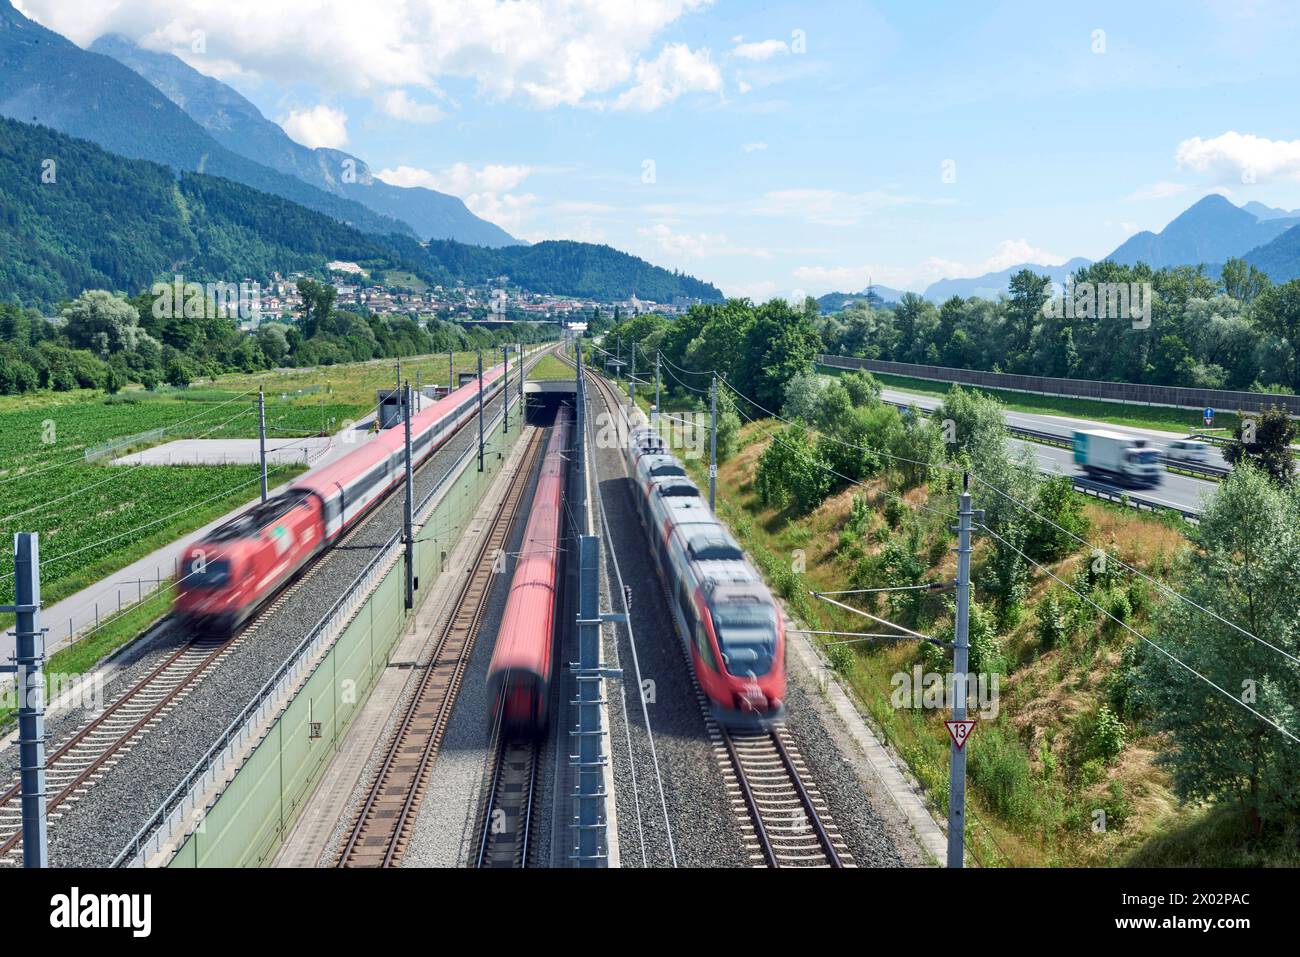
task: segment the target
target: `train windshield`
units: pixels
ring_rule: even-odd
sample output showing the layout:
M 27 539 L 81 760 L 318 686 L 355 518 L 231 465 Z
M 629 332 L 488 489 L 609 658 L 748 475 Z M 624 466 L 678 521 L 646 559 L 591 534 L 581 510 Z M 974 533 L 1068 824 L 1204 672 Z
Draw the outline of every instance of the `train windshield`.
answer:
M 205 562 L 195 561 L 191 562 L 191 572 L 185 579 L 185 585 L 190 588 L 205 589 L 218 588 L 227 584 L 230 578 L 230 562 L 226 559 L 212 559 Z
M 776 636 L 775 623 L 770 610 L 758 604 L 746 605 L 724 604 L 714 610 L 714 624 L 726 669 L 731 675 L 760 677 L 771 670 L 776 650 Z

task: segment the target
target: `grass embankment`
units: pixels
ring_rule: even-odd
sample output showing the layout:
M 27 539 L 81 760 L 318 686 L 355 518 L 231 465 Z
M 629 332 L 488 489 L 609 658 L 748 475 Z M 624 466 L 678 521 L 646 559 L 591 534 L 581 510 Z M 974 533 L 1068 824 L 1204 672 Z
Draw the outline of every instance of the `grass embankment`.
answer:
M 567 365 L 554 355 L 543 356 L 529 373 L 528 378 L 537 381 L 574 380 L 575 371 L 572 366 Z
M 99 628 L 80 640 L 50 656 L 45 667 L 47 694 L 50 693 L 54 675 L 65 685 L 69 678 L 87 673 L 99 662 L 122 646 L 134 640 L 153 624 L 166 614 L 170 606 L 172 589 L 166 580 L 160 589 L 106 621 Z M 9 699 L 0 709 L 0 733 L 5 733 L 16 721 L 16 711 Z
M 1092 420 L 1123 427 L 1147 429 L 1183 434 L 1195 432 L 1224 436 L 1231 435 L 1238 417 L 1232 412 L 1216 410 L 1214 429 L 1205 430 L 1199 411 L 1064 397 L 1042 396 L 1012 391 L 977 387 L 963 384 L 961 388 L 995 397 L 1010 411 L 1032 414 L 1052 415 Z M 942 399 L 947 394 L 950 384 L 910 377 L 871 373 L 884 387 Z M 819 365 L 818 371 L 831 376 L 851 371 Z
M 969 745 L 968 850 L 982 866 L 1045 866 L 1244 863 L 1265 855 L 1244 851 L 1240 817 L 1226 811 L 1180 807 L 1164 771 L 1152 762 L 1162 744 L 1132 723 L 1116 728 L 1112 710 L 1124 691 L 1128 649 L 1136 639 L 1040 574 L 1033 577 L 1020 620 L 995 628 L 1000 674 L 997 716 L 982 716 Z M 739 450 L 718 469 L 718 511 L 793 614 L 811 629 L 856 632 L 881 630 L 871 622 L 811 598 L 809 591 L 880 586 L 890 550 L 917 555 L 928 582 L 955 579 L 952 520 L 919 507 L 956 511 L 956 488 L 930 492 L 922 485 L 894 499 L 881 478 L 833 495 L 808 516 L 763 507 L 752 482 L 772 423 L 753 423 L 742 430 Z M 861 710 L 911 767 L 940 818 L 946 813 L 949 745 L 944 710 L 894 705 L 895 680 L 920 664 L 926 672 L 950 672 L 950 652 L 917 642 L 830 644 L 844 639 L 817 638 L 851 689 Z M 1092 540 L 1159 581 L 1188 543 L 1177 522 L 1091 501 L 1085 506 Z M 1129 576 L 1118 576 L 1094 585 L 1090 597 L 1147 634 L 1153 589 Z M 942 594 L 902 593 L 861 606 L 896 621 L 914 612 L 924 633 L 941 636 L 952 620 Z M 1049 645 L 1042 637 L 1037 618 L 1049 594 L 1064 606 L 1061 632 Z M 1049 567 L 1063 580 L 1078 582 L 1092 556 L 1083 548 Z M 990 553 L 990 543 L 977 536 L 973 565 L 976 598 Z M 687 463 L 696 480 L 707 484 L 707 463 L 701 459 Z

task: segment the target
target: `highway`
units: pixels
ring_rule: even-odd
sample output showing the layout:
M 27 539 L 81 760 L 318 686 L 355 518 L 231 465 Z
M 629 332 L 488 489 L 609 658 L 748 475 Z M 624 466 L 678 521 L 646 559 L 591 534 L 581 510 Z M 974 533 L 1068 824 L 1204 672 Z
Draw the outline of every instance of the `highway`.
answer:
M 1162 484 L 1154 489 L 1133 489 L 1089 479 L 1093 485 L 1161 505 L 1199 514 L 1203 498 L 1213 491 L 1215 482 L 1175 473 L 1166 473 Z M 1147 429 L 1119 427 L 1107 423 L 1068 417 L 1007 411 L 1004 415 L 1008 426 L 1055 434 L 1068 439 L 1075 429 L 1110 429 L 1137 436 L 1146 437 L 1161 446 L 1184 435 Z M 1068 475 L 1080 479 L 1086 478 L 1084 472 L 1075 466 L 1071 449 L 1057 447 L 1011 438 L 1012 448 L 1029 448 L 1043 472 Z M 923 410 L 932 411 L 942 404 L 942 399 L 889 389 L 882 389 L 882 399 L 892 403 L 914 404 Z M 1217 449 L 1212 449 L 1207 464 L 1228 467 Z

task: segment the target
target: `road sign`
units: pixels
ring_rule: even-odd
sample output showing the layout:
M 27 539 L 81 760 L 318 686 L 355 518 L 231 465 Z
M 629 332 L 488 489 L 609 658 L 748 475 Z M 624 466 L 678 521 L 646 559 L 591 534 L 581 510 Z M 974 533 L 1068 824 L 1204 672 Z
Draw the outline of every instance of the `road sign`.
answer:
M 946 720 L 945 724 L 954 743 L 958 749 L 963 748 L 971 733 L 976 722 L 973 720 Z
M 1203 413 L 1205 426 L 1209 426 L 1212 425 L 1215 412 L 1213 408 L 1206 407 Z

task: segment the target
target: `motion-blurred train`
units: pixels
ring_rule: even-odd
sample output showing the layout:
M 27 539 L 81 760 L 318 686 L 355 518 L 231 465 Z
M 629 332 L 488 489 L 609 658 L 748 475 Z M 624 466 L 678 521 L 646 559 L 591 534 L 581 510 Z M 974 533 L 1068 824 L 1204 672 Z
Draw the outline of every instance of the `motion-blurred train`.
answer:
M 528 516 L 528 520 L 487 675 L 494 724 L 498 722 L 506 738 L 541 736 L 547 728 L 557 598 L 560 589 L 559 576 L 563 567 L 561 538 L 570 428 L 566 409 L 561 409 L 548 441 Z
M 405 429 L 397 427 L 388 429 L 319 471 L 302 477 L 287 490 L 218 527 L 185 551 L 172 614 L 181 626 L 200 634 L 232 635 L 318 553 L 331 546 L 405 478 Z M 479 385 L 475 378 L 411 418 L 413 468 L 424 461 L 478 411 Z M 483 372 L 484 404 L 503 390 L 503 368 L 499 365 Z
M 680 638 L 715 719 L 730 728 L 765 728 L 785 715 L 785 642 L 783 618 L 777 603 L 734 539 L 716 518 L 695 484 L 686 478 L 684 466 L 665 448 L 663 440 L 638 409 L 632 411 L 626 452 L 639 515 L 647 534 L 658 573 L 664 582 Z

